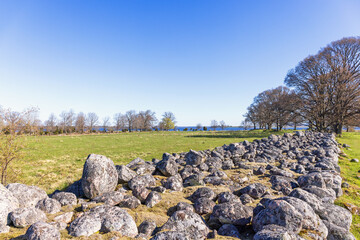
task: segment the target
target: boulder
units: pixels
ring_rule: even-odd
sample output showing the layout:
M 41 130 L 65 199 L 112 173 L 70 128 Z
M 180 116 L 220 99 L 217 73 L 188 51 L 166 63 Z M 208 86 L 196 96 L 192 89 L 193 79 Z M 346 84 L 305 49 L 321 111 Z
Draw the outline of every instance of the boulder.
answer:
M 132 191 L 133 196 L 134 196 L 139 199 L 141 203 L 145 203 L 145 201 L 150 193 L 151 192 L 147 189 L 143 187 L 139 187 L 141 186 L 134 188 Z
M 260 183 L 253 183 L 255 184 L 251 184 L 239 190 L 240 194 L 247 194 L 253 198 L 257 199 L 261 197 L 265 194 L 268 189 L 267 187 Z
M 143 188 L 154 187 L 156 184 L 156 182 L 153 176 L 149 174 L 145 174 L 147 175 L 137 176 L 129 181 L 128 184 L 129 188 L 133 190 L 134 189 L 137 187 Z
M 298 233 L 301 231 L 302 227 L 303 216 L 297 211 L 295 207 L 294 207 L 285 200 L 270 200 L 266 205 L 265 209 L 261 211 L 254 217 L 252 222 L 252 226 L 255 232 L 261 231 L 264 227 L 264 226 L 273 224 L 281 226 L 287 229 L 291 232 Z
M 4 232 L 6 231 L 5 229 L 9 230 L 6 227 L 4 227 L 10 223 L 10 219 L 8 217 L 9 213 L 18 208 L 19 208 L 19 203 L 18 199 L 14 196 L 12 192 L 6 188 L 1 184 L 0 185 L 0 228 L 4 229 L 0 232 Z
M 76 237 L 83 236 L 89 236 L 96 232 L 100 231 L 105 233 L 113 231 L 119 232 L 123 236 L 130 237 L 135 237 L 138 233 L 138 231 L 134 220 L 125 210 L 115 206 L 102 205 L 91 209 L 73 221 L 70 225 L 69 230 L 69 234 Z
M 139 199 L 133 196 L 125 195 L 121 202 L 118 205 L 119 207 L 133 209 L 137 208 L 137 207 L 142 204 L 141 203 Z
M 57 200 L 50 198 L 46 198 L 41 200 L 37 203 L 36 208 L 37 208 L 41 210 L 46 213 L 53 214 L 54 214 L 60 211 L 61 209 L 61 205 Z
M 19 203 L 19 207 L 21 208 L 30 207 L 35 207 L 35 206 L 38 202 L 38 201 L 48 197 L 45 191 L 35 186 L 29 186 L 24 184 L 16 183 L 10 183 L 12 184 L 8 184 L 6 188 L 13 194 L 13 196 L 17 198 Z
M 105 204 L 114 206 L 118 204 L 123 200 L 124 196 L 124 194 L 118 191 L 111 191 L 113 192 L 108 192 L 94 198 L 91 200 L 98 203 L 101 202 L 105 203 Z
M 328 203 L 324 203 L 322 210 L 318 213 L 321 219 L 322 219 L 332 224 L 342 228 L 346 230 L 347 231 L 349 231 L 351 224 L 352 220 L 352 216 L 351 212 L 346 209 L 336 205 Z
M 230 192 L 223 192 L 219 194 L 218 193 L 217 200 L 220 205 L 220 203 L 231 202 L 240 202 L 240 201 L 239 197 L 238 197 L 232 193 Z
M 156 227 L 156 225 L 155 221 L 151 220 L 146 220 L 140 224 L 138 228 L 138 230 L 139 234 L 143 234 L 144 237 L 149 238 L 152 234 L 154 231 Z
M 224 203 L 218 204 L 213 208 L 213 211 L 211 215 L 208 223 L 210 227 L 218 229 L 223 224 L 232 224 L 236 226 L 244 226 L 251 222 L 251 221 L 253 214 L 253 208 L 246 206 L 241 203 L 237 202 L 228 202 Z
M 302 189 L 317 196 L 322 202 L 333 203 L 335 203 L 334 202 L 336 198 L 336 194 L 334 190 L 332 189 L 327 189 L 321 188 L 314 186 L 310 186 Z
M 167 189 L 171 190 L 172 191 L 182 191 L 183 189 L 183 184 L 181 176 L 178 174 L 175 175 L 170 177 L 165 181 L 163 182 L 163 186 Z
M 213 190 L 207 187 L 201 187 L 203 188 L 198 188 L 190 197 L 191 201 L 194 202 L 198 199 L 201 198 L 207 198 L 211 200 L 213 200 L 216 196 Z
M 255 175 L 263 175 L 266 171 L 266 169 L 262 166 L 259 167 L 259 168 L 255 170 L 254 168 L 253 173 Z
M 90 154 L 87 159 L 84 165 L 82 178 L 81 181 L 83 191 L 86 197 L 90 199 L 94 198 L 107 192 L 114 191 L 117 185 L 118 181 L 118 174 L 115 167 L 114 163 L 108 158 L 102 155 Z
M 234 225 L 230 224 L 223 224 L 219 229 L 217 233 L 220 235 L 225 236 L 227 236 L 235 238 L 240 238 L 240 234 L 238 230 Z
M 74 214 L 73 212 L 66 212 L 66 213 L 59 215 L 53 218 L 55 219 L 52 219 L 56 222 L 59 222 L 66 223 L 66 224 L 71 222 L 71 220 Z
M 191 165 L 195 166 L 199 165 L 205 161 L 205 159 L 201 153 L 193 150 L 190 150 L 185 156 L 186 163 L 187 165 Z
M 197 214 L 191 211 L 181 210 L 180 211 L 176 211 L 161 228 L 161 231 L 167 231 L 186 232 L 190 238 L 188 239 L 205 239 L 208 233 L 209 233 L 209 229 L 206 225 L 203 219 Z
M 58 229 L 52 225 L 41 221 L 40 221 L 33 224 L 28 228 L 24 237 L 28 240 L 60 240 L 60 233 Z
M 194 203 L 194 206 L 195 212 L 199 214 L 200 215 L 211 213 L 213 211 L 213 207 L 216 205 L 214 201 L 210 200 L 209 198 L 203 197 L 202 198 L 198 198 Z
M 174 160 L 170 158 L 171 159 L 165 159 L 160 161 L 156 166 L 156 167 L 163 175 L 168 177 L 171 176 L 176 175 L 178 172 L 178 165 Z
M 130 168 L 131 169 L 135 168 L 136 166 L 145 164 L 145 161 L 144 160 L 140 158 L 137 158 L 131 161 L 131 162 L 126 165 L 126 167 Z
M 298 240 L 302 239 L 297 235 L 288 230 L 284 227 L 277 225 L 276 225 L 270 224 L 272 225 L 268 225 L 264 226 L 262 230 L 258 232 L 254 235 L 253 240 Z
M 194 208 L 191 204 L 184 202 L 179 202 L 175 207 L 176 211 L 184 210 L 189 211 L 193 211 L 194 213 Z
M 32 207 L 27 207 L 25 208 L 19 208 L 13 211 L 9 214 L 11 221 L 15 227 L 17 227 L 22 228 L 32 224 L 39 221 L 46 221 L 47 218 L 44 212 L 39 209 Z
M 155 206 L 156 204 L 160 202 L 162 198 L 161 197 L 161 196 L 158 192 L 154 191 L 153 191 L 149 193 L 145 201 L 145 205 L 149 208 L 151 208 Z
M 58 201 L 61 205 L 61 206 L 72 205 L 76 205 L 77 203 L 77 199 L 76 195 L 70 192 L 56 192 L 52 197 L 52 199 L 54 199 Z
M 116 169 L 118 174 L 118 183 L 120 184 L 129 182 L 131 179 L 137 176 L 136 172 L 127 167 L 128 166 L 122 165 L 116 165 Z
M 156 234 L 151 240 L 190 240 L 194 238 L 191 238 L 188 232 L 170 231 L 164 231 L 166 232 L 161 232 Z M 201 239 L 205 239 L 204 236 L 203 238 L 199 238 Z
M 309 204 L 314 210 L 317 214 L 320 212 L 322 212 L 324 207 L 322 201 L 315 195 L 304 190 L 300 188 L 297 188 L 293 190 L 288 196 L 298 198 Z

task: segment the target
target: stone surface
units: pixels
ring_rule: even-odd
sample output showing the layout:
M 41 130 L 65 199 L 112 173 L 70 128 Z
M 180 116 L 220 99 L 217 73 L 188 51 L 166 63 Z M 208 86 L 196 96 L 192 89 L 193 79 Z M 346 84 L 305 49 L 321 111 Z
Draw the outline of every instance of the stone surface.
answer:
M 53 195 L 52 198 L 60 202 L 61 206 L 72 205 L 76 205 L 77 203 L 77 198 L 75 194 L 68 192 L 58 192 Z
M 22 228 L 32 224 L 39 221 L 46 221 L 47 218 L 44 212 L 39 209 L 32 207 L 27 207 L 25 208 L 19 208 L 13 211 L 9 214 L 11 221 L 15 227 L 17 227 Z
M 161 193 L 155 192 L 157 191 L 153 191 L 149 193 L 145 201 L 145 205 L 149 208 L 152 208 L 153 207 L 160 202 L 162 198 L 160 194 Z
M 140 200 L 133 196 L 125 195 L 123 199 L 118 205 L 119 207 L 133 209 L 137 208 L 141 203 Z
M 151 220 L 146 220 L 140 224 L 138 228 L 138 232 L 141 234 L 142 234 L 147 238 L 149 238 L 152 234 L 154 231 L 156 227 L 156 225 L 155 221 Z
M 46 198 L 42 200 L 41 200 L 37 203 L 36 208 L 40 209 L 41 210 L 46 213 L 53 214 L 54 214 L 60 211 L 61 209 L 61 205 L 57 200 L 50 198 Z
M 91 200 L 98 203 L 102 202 L 108 205 L 110 205 L 114 206 L 118 204 L 123 200 L 124 196 L 124 194 L 118 191 L 111 191 L 113 192 L 108 192 L 94 198 Z
M 121 235 L 129 237 L 135 237 L 138 233 L 138 231 L 135 222 L 131 216 L 125 210 L 115 206 L 102 205 L 91 209 L 87 212 L 73 221 L 70 225 L 69 230 L 69 234 L 76 237 L 83 236 L 89 236 L 98 231 L 105 232 L 118 231 Z
M 29 186 L 24 184 L 16 183 L 10 183 L 12 184 L 8 184 L 6 188 L 10 191 L 12 192 L 13 196 L 17 198 L 19 203 L 19 207 L 23 208 L 26 207 L 35 207 L 35 206 L 38 202 L 38 201 L 48 197 L 45 191 L 35 186 Z
M 220 235 L 227 236 L 235 238 L 240 238 L 240 234 L 238 230 L 234 225 L 229 224 L 225 224 L 223 225 L 219 228 L 218 233 Z
M 136 172 L 127 167 L 128 166 L 122 165 L 116 165 L 116 169 L 118 174 L 118 182 L 119 184 L 123 183 L 127 183 L 128 182 L 133 178 L 137 176 Z
M 10 223 L 10 219 L 8 218 L 8 214 L 19 207 L 19 203 L 18 199 L 14 196 L 12 192 L 6 188 L 1 184 L 0 185 L 0 228 L 2 228 L 2 232 L 8 231 L 9 230 L 5 226 Z
M 198 188 L 190 197 L 190 198 L 194 203 L 197 199 L 201 198 L 205 198 L 204 197 L 209 199 L 212 200 L 214 199 L 216 195 L 215 194 L 213 190 L 207 187 L 201 187 L 203 188 Z
M 129 188 L 132 189 L 136 188 L 137 187 L 146 188 L 150 187 L 154 187 L 156 184 L 156 182 L 153 176 L 149 174 L 144 174 L 146 175 L 138 176 L 137 176 L 129 181 L 128 184 Z
M 170 177 L 165 181 L 164 180 L 163 186 L 167 189 L 171 190 L 172 191 L 182 191 L 183 189 L 183 184 L 181 176 L 178 174 L 175 175 Z
M 118 182 L 118 174 L 114 164 L 110 159 L 102 155 L 90 154 L 87 159 L 84 166 L 82 178 L 81 182 L 83 191 L 86 197 L 90 199 L 111 191 L 115 190 Z
M 194 203 L 194 208 L 196 213 L 201 215 L 211 213 L 213 211 L 213 207 L 216 205 L 214 201 L 210 200 L 209 198 L 203 197 L 202 198 L 198 198 Z
M 251 184 L 244 188 L 240 189 L 240 193 L 243 194 L 247 194 L 253 198 L 257 199 L 263 196 L 266 192 L 268 188 L 262 184 L 260 183 L 253 183 L 255 184 Z
M 28 240 L 60 240 L 60 233 L 58 229 L 52 225 L 44 222 L 39 221 L 41 222 L 37 222 L 31 225 L 26 232 L 25 237 Z
M 170 158 L 171 159 L 165 159 L 161 161 L 157 164 L 156 163 L 156 168 L 165 176 L 172 176 L 177 174 L 178 172 L 178 165 L 174 160 Z

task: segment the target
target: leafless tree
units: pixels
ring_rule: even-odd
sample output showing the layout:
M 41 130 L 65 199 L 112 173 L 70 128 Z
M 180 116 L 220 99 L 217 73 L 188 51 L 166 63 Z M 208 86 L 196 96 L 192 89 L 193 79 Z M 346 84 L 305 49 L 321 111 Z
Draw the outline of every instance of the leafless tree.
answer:
M 126 124 L 126 116 L 120 113 L 116 113 L 114 116 L 114 122 L 116 131 L 118 131 L 124 128 L 125 128 Z
M 166 112 L 163 114 L 163 118 L 169 119 L 175 124 L 176 123 L 176 119 L 174 114 L 171 112 Z
M 140 129 L 144 131 L 151 130 L 155 125 L 157 121 L 155 114 L 155 112 L 153 112 L 150 110 L 145 110 L 147 111 L 143 111 L 139 112 L 138 117 L 139 130 Z
M 129 110 L 131 111 L 127 111 L 125 115 L 126 117 L 126 125 L 130 133 L 134 128 L 134 127 L 137 115 L 135 111 L 136 110 Z
M 196 126 L 197 131 L 198 130 L 201 130 L 202 128 L 202 126 L 199 122 Z
M 108 129 L 110 121 L 110 117 L 107 116 L 103 118 L 103 124 L 102 125 L 104 133 L 105 132 L 106 132 L 110 129 Z
M 86 124 L 86 117 L 84 113 L 82 112 L 81 112 L 77 114 L 75 122 L 75 128 L 76 132 L 83 133 L 84 133 Z
M 216 120 L 212 120 L 211 123 L 211 128 L 213 128 L 214 132 L 218 126 L 218 122 Z
M 87 121 L 88 131 L 92 132 L 93 130 L 94 132 L 94 129 L 99 120 L 99 118 L 97 114 L 93 112 L 91 112 L 87 114 L 87 118 L 86 119 Z
M 50 133 L 54 133 L 56 126 L 57 123 L 57 119 L 54 113 L 51 113 L 48 119 L 48 120 L 45 121 L 45 125 L 46 131 Z
M 219 124 L 221 129 L 224 130 L 226 126 L 226 124 L 224 120 L 221 120 Z

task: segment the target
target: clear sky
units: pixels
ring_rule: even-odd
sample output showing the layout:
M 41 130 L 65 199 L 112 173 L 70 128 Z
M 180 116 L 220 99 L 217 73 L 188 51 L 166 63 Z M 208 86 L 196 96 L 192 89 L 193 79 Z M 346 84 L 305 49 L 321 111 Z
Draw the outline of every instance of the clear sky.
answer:
M 301 0 L 268 1 L 212 0 L 130 0 L 126 1 L 52 0 L 40 1 L 0 0 L 0 105 L 18 110 L 31 106 L 40 107 L 40 119 L 46 120 L 51 112 L 57 115 L 63 110 L 72 109 L 76 112 L 96 112 L 101 118 L 129 110 L 154 110 L 160 119 L 163 112 L 171 111 L 176 115 L 179 127 L 200 124 L 209 125 L 212 119 L 222 120 L 231 125 L 239 125 L 247 108 L 259 92 L 281 85 L 287 72 L 308 55 L 313 54 L 330 42 L 348 36 L 360 36 L 360 1 Z

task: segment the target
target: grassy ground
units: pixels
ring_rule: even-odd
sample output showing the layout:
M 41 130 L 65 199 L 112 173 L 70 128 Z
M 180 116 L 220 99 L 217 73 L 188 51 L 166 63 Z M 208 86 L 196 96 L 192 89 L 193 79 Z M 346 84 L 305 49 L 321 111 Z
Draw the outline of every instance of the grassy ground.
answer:
M 338 138 L 338 142 L 350 145 L 350 148 L 344 150 L 346 156 L 340 157 L 339 164 L 341 168 L 341 172 L 343 180 L 349 183 L 350 187 L 346 189 L 344 187 L 344 195 L 335 201 L 337 204 L 343 206 L 350 204 L 360 207 L 360 163 L 350 162 L 352 158 L 360 159 L 360 132 L 356 132 L 354 133 L 344 133 L 342 137 Z M 357 239 L 360 239 L 360 216 L 357 214 L 353 214 L 353 222 L 351 230 Z
M 18 172 L 14 181 L 32 185 L 37 185 L 50 193 L 56 189 L 61 189 L 81 178 L 83 164 L 90 153 L 94 153 L 104 155 L 112 159 L 116 165 L 126 163 L 137 157 L 147 160 L 154 158 L 161 158 L 163 152 L 185 152 L 191 149 L 198 150 L 210 149 L 225 144 L 242 141 L 246 139 L 250 141 L 257 138 L 267 137 L 272 132 L 254 131 L 249 132 L 149 132 L 110 134 L 85 135 L 63 136 L 49 136 L 27 137 L 27 142 L 26 157 L 22 160 L 14 163 L 13 169 Z

